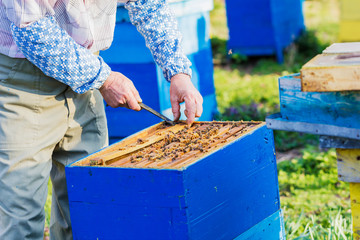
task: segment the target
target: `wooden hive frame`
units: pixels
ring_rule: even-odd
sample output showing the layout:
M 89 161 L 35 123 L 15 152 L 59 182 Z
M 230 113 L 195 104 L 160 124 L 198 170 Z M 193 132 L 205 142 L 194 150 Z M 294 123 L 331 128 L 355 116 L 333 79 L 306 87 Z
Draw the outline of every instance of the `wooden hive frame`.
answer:
M 190 127 L 185 124 L 185 122 L 180 122 L 174 126 L 167 126 L 163 123 L 158 124 L 144 130 L 108 147 L 75 163 L 74 166 L 90 166 L 111 167 L 134 168 L 178 169 L 180 169 L 187 166 L 221 148 L 230 142 L 234 141 L 255 128 L 265 125 L 265 123 L 259 122 L 214 122 L 196 122 Z

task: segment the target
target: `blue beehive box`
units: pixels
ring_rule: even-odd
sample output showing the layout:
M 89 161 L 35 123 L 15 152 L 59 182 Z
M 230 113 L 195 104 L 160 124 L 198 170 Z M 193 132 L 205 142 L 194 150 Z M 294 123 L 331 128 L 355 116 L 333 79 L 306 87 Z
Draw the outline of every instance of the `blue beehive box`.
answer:
M 280 113 L 275 114 L 267 117 L 266 121 L 269 128 L 280 130 L 295 131 L 328 136 L 328 135 L 360 140 L 360 123 L 359 119 L 360 111 L 360 91 L 322 92 L 303 92 L 301 89 L 301 81 L 300 74 L 293 74 L 288 76 L 280 77 L 279 81 Z
M 195 123 L 190 130 L 184 130 L 185 124 L 166 128 L 158 124 L 125 139 L 66 167 L 66 171 L 71 217 L 74 239 L 152 239 L 156 240 L 181 239 L 202 239 L 206 240 L 235 239 L 239 240 L 252 239 L 262 239 L 273 240 L 284 239 L 283 223 L 280 208 L 274 143 L 272 131 L 266 128 L 264 123 L 255 122 L 221 123 L 217 131 L 210 127 L 213 122 Z M 183 150 L 184 154 L 168 161 L 164 160 L 158 162 L 150 160 L 157 148 L 161 149 L 160 156 L 166 156 L 167 146 L 172 151 L 178 148 L 177 154 Z M 191 143 L 184 141 L 189 131 L 193 131 L 193 137 L 196 131 L 191 129 L 203 129 L 203 137 L 192 138 Z M 206 134 L 214 130 L 216 135 L 207 138 Z M 201 150 L 191 144 L 202 144 Z M 201 139 L 210 139 L 207 146 Z M 193 148 L 190 152 L 186 151 L 187 147 Z M 184 135 L 184 139 L 176 138 Z
M 283 56 L 282 52 L 284 48 L 291 44 L 300 34 L 305 28 L 302 7 L 303 0 L 254 0 L 250 1 L 244 0 L 226 0 L 227 19 L 228 23 L 229 33 L 228 49 L 230 49 L 234 52 L 249 56 L 264 55 L 276 55 L 279 62 L 283 62 Z
M 120 5 L 117 10 L 116 26 L 115 31 L 114 42 L 110 48 L 100 54 L 113 70 L 121 72 L 132 80 L 137 88 L 141 96 L 144 103 L 167 116 L 172 118 L 172 114 L 169 93 L 170 84 L 164 78 L 161 70 L 154 62 L 150 52 L 145 45 L 144 39 L 136 29 L 130 22 L 127 10 Z M 178 20 L 180 30 L 183 36 L 183 48 L 185 53 L 192 63 L 193 82 L 204 98 L 204 109 L 202 117 L 199 120 L 205 121 L 212 120 L 213 116 L 216 111 L 216 104 L 215 91 L 213 79 L 213 72 L 212 55 L 209 34 L 209 11 L 213 8 L 213 4 L 212 0 L 183 0 L 181 1 L 170 1 L 170 6 L 173 10 Z M 117 139 L 125 137 L 149 126 L 159 122 L 158 118 L 145 111 L 137 112 L 122 108 L 118 108 L 114 109 L 108 106 L 106 109 L 110 139 Z
M 301 83 L 300 74 L 294 74 L 292 75 L 286 76 L 279 78 L 280 108 L 282 117 L 287 120 L 313 123 L 318 124 L 325 124 L 351 128 L 360 129 L 360 121 L 357 116 L 360 116 L 360 91 L 324 92 L 303 92 L 301 89 Z

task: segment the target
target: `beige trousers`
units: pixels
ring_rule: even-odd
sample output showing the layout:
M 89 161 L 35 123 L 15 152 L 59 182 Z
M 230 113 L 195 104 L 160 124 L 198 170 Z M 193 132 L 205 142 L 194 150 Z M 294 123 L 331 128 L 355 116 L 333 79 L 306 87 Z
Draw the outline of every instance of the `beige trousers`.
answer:
M 91 90 L 84 94 L 78 94 L 74 92 L 67 86 L 45 75 L 26 59 L 13 59 L 0 54 L 0 239 L 10 240 L 25 239 L 43 239 L 43 234 L 45 217 L 44 206 L 47 195 L 47 184 L 50 176 L 53 184 L 52 207 L 50 226 L 50 239 L 72 239 L 72 235 L 68 203 L 64 166 L 73 162 L 107 145 L 108 139 L 106 121 L 102 97 L 97 90 Z

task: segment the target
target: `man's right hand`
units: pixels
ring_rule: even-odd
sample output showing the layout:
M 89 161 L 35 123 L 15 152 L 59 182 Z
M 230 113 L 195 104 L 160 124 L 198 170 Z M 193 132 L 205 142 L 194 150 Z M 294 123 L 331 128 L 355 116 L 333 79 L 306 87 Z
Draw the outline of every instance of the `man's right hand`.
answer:
M 108 105 L 114 108 L 119 107 L 125 107 L 129 108 L 133 110 L 140 111 L 141 107 L 139 106 L 138 102 L 142 102 L 139 94 L 132 81 L 122 74 L 118 72 L 111 72 L 109 76 L 100 89 L 99 89 L 104 99 Z

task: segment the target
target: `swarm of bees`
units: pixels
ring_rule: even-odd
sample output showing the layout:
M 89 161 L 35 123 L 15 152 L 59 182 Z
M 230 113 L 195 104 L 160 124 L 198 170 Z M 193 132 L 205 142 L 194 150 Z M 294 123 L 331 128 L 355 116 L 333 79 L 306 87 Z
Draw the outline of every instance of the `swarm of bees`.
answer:
M 148 131 L 148 134 L 140 134 L 141 137 L 129 139 L 127 144 L 123 144 L 118 147 L 114 146 L 114 150 L 90 159 L 88 163 L 91 166 L 111 166 L 126 167 L 169 168 L 185 166 L 202 156 L 213 151 L 238 138 L 238 136 L 258 125 L 260 122 L 196 122 L 190 127 L 183 122 L 179 122 L 174 126 L 170 126 L 163 124 Z
M 217 142 L 226 143 L 226 135 L 230 134 L 229 129 L 237 128 L 243 124 L 239 123 L 232 123 L 227 126 L 226 131 L 221 133 L 225 136 L 219 135 L 221 129 L 225 126 L 224 124 L 214 123 L 210 123 L 206 124 L 194 124 L 194 126 L 190 128 L 186 126 L 180 131 L 175 133 L 170 130 L 165 134 L 164 139 L 131 155 L 130 160 L 133 164 L 142 161 L 156 162 L 167 161 L 175 161 L 188 153 L 196 151 L 201 153 L 208 152 Z

